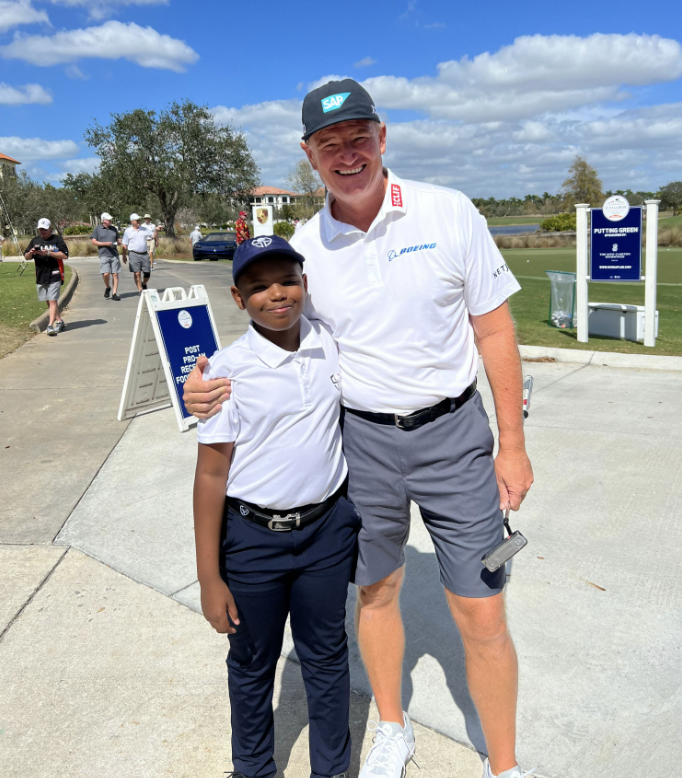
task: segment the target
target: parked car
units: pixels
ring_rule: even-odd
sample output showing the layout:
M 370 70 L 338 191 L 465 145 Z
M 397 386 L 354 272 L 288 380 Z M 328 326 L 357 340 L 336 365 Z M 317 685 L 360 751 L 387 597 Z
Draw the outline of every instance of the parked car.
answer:
M 211 233 L 195 243 L 193 247 L 193 259 L 196 261 L 206 258 L 212 260 L 225 259 L 232 260 L 237 246 L 235 232 L 220 232 L 216 233 Z

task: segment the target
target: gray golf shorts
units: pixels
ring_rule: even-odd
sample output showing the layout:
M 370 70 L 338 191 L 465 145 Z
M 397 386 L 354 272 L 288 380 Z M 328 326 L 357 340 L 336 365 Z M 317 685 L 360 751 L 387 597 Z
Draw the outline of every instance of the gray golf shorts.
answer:
M 363 519 L 359 536 L 359 557 L 354 582 L 358 585 L 367 586 L 378 582 L 403 566 L 410 525 L 410 501 L 416 503 L 434 544 L 442 584 L 454 594 L 474 598 L 489 597 L 502 591 L 505 579 L 504 566 L 492 574 L 481 563 L 482 557 L 503 539 L 503 517 L 499 507 L 499 491 L 494 470 L 493 453 L 494 439 L 479 392 L 458 409 L 414 430 L 406 431 L 393 426 L 377 424 L 349 413 L 344 413 L 343 446 L 349 469 L 348 494 Z
M 59 301 L 61 285 L 61 281 L 56 281 L 48 284 L 36 284 L 38 299 L 40 301 Z
M 105 258 L 100 257 L 100 274 L 113 273 L 118 274 L 121 270 L 121 265 L 119 257 L 110 256 Z
M 132 251 L 128 251 L 128 263 L 131 272 L 136 272 L 151 273 L 151 268 L 150 259 L 148 253 L 140 253 Z

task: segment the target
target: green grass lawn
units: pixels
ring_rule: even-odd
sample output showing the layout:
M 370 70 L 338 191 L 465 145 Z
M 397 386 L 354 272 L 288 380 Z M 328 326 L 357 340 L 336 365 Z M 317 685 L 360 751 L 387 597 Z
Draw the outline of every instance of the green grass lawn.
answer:
M 33 264 L 29 263 L 22 275 L 18 273 L 19 262 L 2 262 L 0 266 L 0 357 L 14 350 L 34 335 L 27 325 L 47 308 L 46 303 L 38 301 L 35 282 L 35 272 Z M 67 265 L 65 269 L 65 281 L 62 291 L 71 277 L 71 268 Z
M 659 229 L 663 227 L 667 227 L 682 226 L 682 214 L 679 214 L 674 217 L 670 216 L 659 218 Z
M 523 250 L 503 250 L 509 267 L 519 279 L 523 289 L 510 298 L 510 306 L 516 322 L 519 342 L 528 345 L 616 352 L 682 356 L 682 249 L 659 249 L 659 284 L 657 290 L 657 308 L 659 312 L 659 336 L 653 349 L 634 342 L 591 337 L 587 344 L 578 343 L 576 330 L 564 330 L 547 326 L 550 286 L 545 270 L 561 270 L 575 272 L 575 249 Z M 589 283 L 589 300 L 593 302 L 609 302 L 644 305 L 644 283 Z

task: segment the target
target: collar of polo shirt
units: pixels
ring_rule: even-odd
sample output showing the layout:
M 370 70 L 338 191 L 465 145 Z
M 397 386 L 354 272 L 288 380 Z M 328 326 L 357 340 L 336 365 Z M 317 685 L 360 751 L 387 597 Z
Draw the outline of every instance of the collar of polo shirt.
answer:
M 278 367 L 290 357 L 299 352 L 292 352 L 282 349 L 262 336 L 255 328 L 251 321 L 247 334 L 249 346 L 266 365 L 273 369 Z M 319 336 L 303 315 L 300 320 L 301 332 L 300 330 L 301 341 L 299 351 L 309 350 L 323 346 Z
M 390 214 L 395 213 L 405 214 L 407 210 L 404 190 L 399 181 L 389 169 L 384 168 L 384 172 L 387 176 L 387 185 L 384 199 L 380 210 L 371 226 L 370 231 Z M 331 241 L 340 234 L 363 233 L 356 227 L 336 220 L 332 215 L 332 204 L 335 197 L 328 191 L 326 201 L 326 206 L 322 213 L 322 217 L 327 240 Z

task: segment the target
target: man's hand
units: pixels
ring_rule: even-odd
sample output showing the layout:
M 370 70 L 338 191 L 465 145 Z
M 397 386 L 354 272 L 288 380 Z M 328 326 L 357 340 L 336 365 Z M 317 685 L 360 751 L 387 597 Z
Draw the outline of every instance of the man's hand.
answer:
M 236 630 L 235 625 L 239 625 L 238 611 L 233 596 L 225 582 L 220 577 L 201 584 L 201 604 L 204 617 L 218 633 L 234 634 Z
M 534 481 L 531 464 L 524 447 L 518 449 L 506 450 L 500 449 L 495 460 L 495 469 L 500 495 L 500 509 L 505 510 L 510 505 L 512 510 L 517 511 Z
M 192 415 L 200 419 L 207 419 L 220 412 L 222 403 L 230 398 L 231 392 L 231 383 L 229 379 L 221 378 L 208 381 L 203 381 L 203 372 L 210 362 L 205 356 L 201 356 L 190 373 L 184 385 L 183 398 L 185 406 Z

